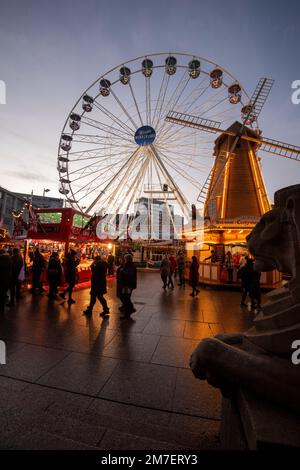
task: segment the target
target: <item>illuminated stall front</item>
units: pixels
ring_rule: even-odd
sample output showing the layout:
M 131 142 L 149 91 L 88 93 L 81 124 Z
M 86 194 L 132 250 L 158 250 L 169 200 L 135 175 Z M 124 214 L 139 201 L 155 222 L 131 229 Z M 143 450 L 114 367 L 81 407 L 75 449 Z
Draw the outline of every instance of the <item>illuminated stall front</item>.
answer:
M 95 255 L 107 255 L 114 252 L 114 245 L 109 239 L 100 242 L 96 234 L 96 228 L 98 221 L 97 217 L 92 217 L 70 208 L 62 208 L 60 209 L 37 209 L 34 211 L 35 217 L 31 219 L 27 235 L 27 261 L 30 261 L 30 255 L 34 248 L 38 246 L 47 262 L 53 250 L 58 252 L 61 261 L 70 249 L 74 249 L 80 259 L 80 263 L 78 269 L 79 282 L 84 282 L 90 279 L 91 272 L 90 267 Z

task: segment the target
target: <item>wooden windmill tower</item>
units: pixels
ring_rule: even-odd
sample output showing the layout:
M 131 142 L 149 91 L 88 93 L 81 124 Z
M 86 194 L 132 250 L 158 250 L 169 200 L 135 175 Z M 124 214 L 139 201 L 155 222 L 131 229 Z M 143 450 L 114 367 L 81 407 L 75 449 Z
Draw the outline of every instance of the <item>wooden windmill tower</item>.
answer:
M 205 132 L 220 134 L 215 141 L 214 154 L 215 158 L 213 166 L 198 196 L 198 201 L 204 206 L 205 228 L 204 242 L 225 245 L 244 243 L 247 235 L 262 215 L 271 208 L 264 183 L 257 151 L 259 149 L 276 155 L 295 160 L 300 161 L 300 147 L 293 146 L 276 140 L 262 137 L 260 130 L 252 128 L 252 124 L 256 121 L 263 107 L 273 85 L 273 79 L 261 78 L 258 83 L 249 103 L 242 108 L 242 122 L 235 122 L 227 129 L 220 129 L 221 122 L 211 120 L 178 112 L 172 111 L 167 115 L 166 120 L 180 125 L 199 129 Z M 238 96 L 233 95 L 233 99 L 238 99 Z

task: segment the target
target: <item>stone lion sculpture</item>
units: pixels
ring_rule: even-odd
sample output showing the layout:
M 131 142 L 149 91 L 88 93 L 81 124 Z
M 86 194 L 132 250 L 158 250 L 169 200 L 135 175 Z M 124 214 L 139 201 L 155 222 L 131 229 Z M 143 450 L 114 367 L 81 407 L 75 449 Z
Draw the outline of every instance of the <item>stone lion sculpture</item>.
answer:
M 247 238 L 248 247 L 255 260 L 254 270 L 263 271 L 277 269 L 282 272 L 291 274 L 291 280 L 286 286 L 272 291 L 267 295 L 268 299 L 253 321 L 253 325 L 247 332 L 230 335 L 220 335 L 202 340 L 191 356 L 190 365 L 195 377 L 206 380 L 213 386 L 220 388 L 225 397 L 232 397 L 237 388 L 246 389 L 271 401 L 298 412 L 300 411 L 300 366 L 294 365 L 291 360 L 293 340 L 300 340 L 300 184 L 281 189 L 276 192 L 274 208 L 264 215 Z

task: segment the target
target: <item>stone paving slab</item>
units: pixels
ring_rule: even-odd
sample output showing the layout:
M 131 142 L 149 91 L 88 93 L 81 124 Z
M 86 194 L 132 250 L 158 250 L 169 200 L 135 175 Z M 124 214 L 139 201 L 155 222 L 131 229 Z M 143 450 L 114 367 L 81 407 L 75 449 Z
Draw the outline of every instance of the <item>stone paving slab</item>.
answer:
M 240 293 L 202 289 L 197 298 L 189 297 L 190 287 L 162 291 L 159 273 L 139 273 L 138 288 L 133 297 L 137 311 L 130 319 L 122 319 L 119 313 L 114 281 L 109 281 L 107 296 L 112 315 L 106 320 L 100 317 L 101 306 L 96 304 L 92 318 L 83 317 L 83 311 L 89 300 L 89 289 L 77 290 L 74 294 L 76 304 L 69 306 L 63 301 L 49 302 L 47 296 L 23 293 L 23 298 L 16 307 L 8 309 L 0 318 L 0 337 L 7 342 L 7 366 L 0 366 L 0 401 L 6 405 L 0 408 L 0 448 L 31 449 L 160 449 L 171 450 L 188 448 L 201 449 L 215 449 L 219 447 L 218 435 L 221 398 L 219 392 L 204 382 L 196 380 L 189 369 L 189 357 L 201 338 L 219 333 L 246 329 L 251 317 L 248 311 L 239 308 Z

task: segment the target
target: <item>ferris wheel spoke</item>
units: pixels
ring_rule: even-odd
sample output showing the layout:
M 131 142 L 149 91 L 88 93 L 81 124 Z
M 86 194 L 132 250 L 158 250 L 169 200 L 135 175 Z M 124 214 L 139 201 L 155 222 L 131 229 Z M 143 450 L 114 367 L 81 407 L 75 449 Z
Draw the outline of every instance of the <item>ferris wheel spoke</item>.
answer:
M 132 178 L 132 175 L 126 175 L 127 181 L 124 177 L 122 180 L 122 185 L 124 189 L 128 188 L 122 198 L 118 197 L 118 193 L 120 190 L 121 184 L 119 184 L 115 191 L 105 203 L 111 208 L 114 208 L 114 213 L 119 213 L 127 202 L 127 207 L 126 211 L 128 210 L 136 194 L 136 189 L 139 183 L 143 176 L 144 167 L 147 162 L 145 158 L 141 161 L 140 170 Z
M 196 100 L 192 101 L 187 107 L 186 106 L 182 112 L 186 113 L 190 108 L 194 107 L 195 104 L 198 100 L 210 87 L 210 82 L 195 99 Z M 172 128 L 172 124 L 167 122 L 165 119 L 162 126 L 162 128 L 165 128 L 164 133 L 163 131 L 162 136 L 166 135 L 171 128 Z M 177 100 L 176 103 L 173 104 L 172 107 L 169 107 L 169 110 L 173 110 L 177 104 L 178 103 L 178 107 L 181 108 L 181 104 L 180 102 L 179 104 Z M 207 77 L 205 77 L 205 82 L 207 79 Z
M 213 109 L 220 105 L 222 103 L 226 101 L 227 101 L 227 96 L 225 97 L 220 101 L 219 101 L 207 109 L 202 111 L 201 112 L 202 116 L 203 116 Z
M 141 114 L 138 106 L 137 101 L 135 97 L 133 89 L 131 84 L 129 81 L 129 86 L 131 93 L 135 106 L 136 109 L 140 120 L 141 126 L 145 125 L 143 123 L 143 122 Z
M 120 155 L 122 147 L 120 146 L 118 151 L 116 152 L 118 153 L 111 154 L 113 153 L 109 153 L 107 148 L 104 148 L 100 149 L 100 153 L 99 154 L 99 150 L 95 155 L 93 154 L 89 156 L 90 152 L 86 153 L 84 152 L 80 152 L 77 156 L 77 158 L 71 159 L 69 157 L 69 162 L 72 163 L 86 161 L 92 160 L 99 159 L 99 161 L 103 159 L 107 159 L 108 157 Z M 132 152 L 132 148 L 128 148 L 128 153 Z M 117 150 L 117 147 L 114 147 L 114 150 Z M 126 150 L 126 149 L 127 148 L 123 149 Z
M 164 197 L 165 204 L 168 212 L 169 218 L 169 219 L 173 225 L 175 231 L 176 231 L 176 227 L 174 218 L 170 210 L 169 204 L 165 193 L 163 193 Z M 155 165 L 155 170 L 159 183 L 160 187 L 163 187 L 163 183 L 161 179 L 160 174 L 157 167 Z
M 168 164 L 178 175 L 191 183 L 195 188 L 200 189 L 200 187 L 199 182 L 194 179 L 191 175 L 181 168 L 177 168 L 179 167 L 175 165 L 174 164 L 166 155 L 164 155 L 164 159 Z
M 178 84 L 170 98 L 167 102 L 166 104 L 161 111 L 161 113 L 158 120 L 160 120 L 161 115 L 165 116 L 169 110 L 173 109 L 176 105 L 182 96 L 190 80 L 190 77 L 187 70 L 185 69 L 183 74 Z M 161 125 L 157 127 L 157 133 L 158 137 L 163 128 L 167 121 L 163 120 Z
M 160 170 L 165 177 L 168 182 L 169 186 L 173 188 L 174 194 L 175 195 L 183 213 L 187 216 L 188 216 L 188 211 L 187 213 L 188 206 L 187 201 L 185 197 L 176 183 L 168 171 L 163 162 L 159 154 L 153 145 L 151 143 L 150 148 L 153 156 L 156 163 L 160 169 Z
M 83 160 L 97 158 L 98 156 L 101 157 L 101 152 L 107 152 L 108 148 L 109 147 L 107 143 L 106 144 L 96 148 L 92 149 L 83 150 L 74 152 L 68 152 L 68 157 L 68 158 L 70 162 L 74 162 L 79 160 L 81 161 Z M 129 149 L 135 146 L 130 146 L 125 144 L 123 145 L 114 145 L 114 149 L 122 149 L 127 148 Z M 74 161 L 73 159 L 69 157 L 74 157 Z M 65 154 L 61 154 L 59 155 L 63 155 Z
M 134 130 L 131 128 L 124 122 L 118 117 L 113 114 L 112 112 L 107 109 L 101 104 L 97 101 L 95 100 L 94 102 L 95 106 L 113 121 L 121 127 L 122 127 L 125 132 L 130 136 L 132 136 L 133 133 L 134 135 Z
M 111 177 L 117 175 L 119 170 L 118 169 L 118 164 L 111 164 L 104 168 L 101 168 L 101 173 L 100 170 L 95 170 L 94 175 L 96 172 L 97 176 L 94 179 L 85 184 L 82 189 L 86 189 L 86 187 L 88 192 L 86 195 L 90 195 L 89 189 L 91 186 L 95 181 L 100 179 L 103 175 L 107 176 L 107 174 L 109 175 L 107 181 L 110 181 Z M 97 184 L 96 188 L 93 188 L 92 192 L 100 186 Z M 105 181 L 101 181 L 102 185 L 106 183 L 106 179 Z M 122 162 L 120 160 L 119 164 L 121 165 Z M 88 176 L 91 176 L 91 173 L 89 173 Z M 75 193 L 77 194 L 80 190 L 79 190 Z M 107 171 L 110 170 L 110 172 Z M 123 167 L 125 166 L 124 164 Z
M 115 181 L 118 175 L 116 173 L 110 182 L 101 192 L 94 200 L 89 206 L 88 210 L 86 211 L 88 212 L 95 206 L 101 197 L 101 195 L 107 191 L 110 185 L 111 184 Z M 136 158 L 139 153 L 139 148 L 137 148 L 132 154 L 119 171 L 120 172 L 127 169 L 128 172 L 127 164 L 129 167 L 131 167 Z
M 112 128 L 114 127 L 105 124 L 94 119 L 86 118 L 82 119 L 82 121 L 84 124 L 97 129 L 104 131 L 104 132 L 112 135 L 119 138 L 121 141 L 122 139 L 126 141 L 131 142 L 132 141 L 128 138 L 128 134 L 126 134 L 120 129 Z
M 145 80 L 146 96 L 146 119 L 147 125 L 150 125 L 151 123 L 151 94 L 150 77 L 145 76 Z
M 100 144 L 107 143 L 108 137 L 107 135 L 102 136 L 98 135 L 88 134 L 74 134 L 73 141 L 75 143 L 90 143 L 99 145 Z M 119 141 L 120 145 L 124 141 L 119 137 L 117 137 L 109 136 L 109 141 L 118 143 Z M 133 144 L 133 141 L 129 143 Z
M 74 170 L 68 173 L 68 176 L 75 175 L 80 172 L 92 168 L 96 165 L 101 165 L 100 170 L 111 168 L 116 168 L 116 162 L 110 163 L 109 165 L 103 166 L 103 163 L 98 161 Z M 88 173 L 84 173 L 83 175 L 78 177 L 77 179 L 83 178 L 92 174 L 93 174 L 94 171 L 98 171 L 99 170 L 95 169 L 93 171 Z M 73 178 L 72 182 L 76 181 Z
M 149 159 L 145 158 L 143 164 L 139 173 L 137 174 L 132 186 L 133 190 L 131 190 L 131 196 L 127 204 L 125 212 L 127 212 L 132 204 L 133 200 L 135 199 L 140 187 L 141 186 L 146 174 L 147 168 L 149 164 Z
M 155 123 L 157 119 L 157 114 L 162 104 L 162 100 L 163 100 L 167 89 L 170 77 L 166 72 L 167 71 L 164 71 L 163 76 L 160 87 L 158 97 L 156 101 L 155 110 L 154 108 L 153 118 L 151 126 L 155 128 Z
M 136 130 L 138 127 L 137 125 L 131 116 L 128 112 L 126 108 L 125 108 L 123 104 L 114 91 L 111 88 L 111 93 L 114 98 L 125 114 L 129 120 L 133 125 Z
M 186 113 L 195 102 L 199 100 L 199 98 L 203 96 L 205 93 L 210 87 L 211 86 L 209 80 L 208 75 L 205 75 L 204 77 L 196 87 L 186 96 L 185 101 L 184 107 L 181 111 Z M 179 104 L 180 108 L 184 105 L 180 103 Z M 208 84 L 204 86 L 204 85 L 208 80 Z
M 100 170 L 93 172 L 97 175 L 91 180 L 90 180 L 76 191 L 75 190 L 74 195 L 76 195 L 86 189 L 87 191 L 87 193 L 85 193 L 85 196 L 89 194 L 88 192 L 90 189 L 93 183 L 97 181 L 98 182 L 103 175 L 107 176 L 107 181 L 109 181 L 111 177 L 107 171 L 107 170 L 100 172 Z M 103 182 L 101 179 L 101 183 L 105 183 L 106 181 L 104 180 Z M 98 183 L 96 187 L 97 189 L 98 187 Z M 90 174 L 87 176 L 91 176 L 91 174 Z M 75 180 L 71 181 L 74 182 L 74 181 Z M 95 190 L 94 188 L 93 191 Z

